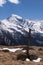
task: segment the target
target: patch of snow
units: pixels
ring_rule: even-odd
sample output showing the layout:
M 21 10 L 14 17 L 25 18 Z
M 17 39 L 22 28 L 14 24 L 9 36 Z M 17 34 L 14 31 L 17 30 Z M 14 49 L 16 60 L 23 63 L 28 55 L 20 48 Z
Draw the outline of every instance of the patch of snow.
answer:
M 10 48 L 3 48 L 3 50 L 8 50 Z
M 22 52 L 26 52 L 26 50 L 22 50 Z
M 33 62 L 40 62 L 41 60 L 41 58 L 37 58 L 36 60 L 33 60 Z
M 26 58 L 26 61 L 30 61 L 30 59 Z
M 2 50 L 9 50 L 11 52 L 16 52 L 18 50 L 22 50 L 22 48 L 15 48 L 11 49 L 7 48 L 3 48 Z

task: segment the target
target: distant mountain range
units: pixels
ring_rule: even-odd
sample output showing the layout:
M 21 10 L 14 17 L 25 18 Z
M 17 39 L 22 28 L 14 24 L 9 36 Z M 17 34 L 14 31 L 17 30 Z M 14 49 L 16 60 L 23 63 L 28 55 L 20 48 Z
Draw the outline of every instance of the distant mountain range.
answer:
M 36 20 L 25 19 L 25 20 L 21 17 L 17 15 L 13 14 L 11 16 L 6 19 L 5 19 L 1 21 L 0 22 L 0 45 L 20 45 L 24 44 L 24 45 L 28 44 L 28 38 L 24 38 L 24 37 L 28 37 L 29 28 L 31 28 L 31 44 L 30 45 L 43 46 L 43 21 L 38 20 L 40 21 Z

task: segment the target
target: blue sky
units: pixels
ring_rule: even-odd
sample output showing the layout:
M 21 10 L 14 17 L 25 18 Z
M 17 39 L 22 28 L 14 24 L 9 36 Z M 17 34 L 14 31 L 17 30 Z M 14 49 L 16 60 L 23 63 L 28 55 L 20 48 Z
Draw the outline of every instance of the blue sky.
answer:
M 7 18 L 12 14 L 16 14 L 23 17 L 25 20 L 25 18 L 29 18 L 35 20 L 43 20 L 43 0 L 0 0 L 0 20 Z

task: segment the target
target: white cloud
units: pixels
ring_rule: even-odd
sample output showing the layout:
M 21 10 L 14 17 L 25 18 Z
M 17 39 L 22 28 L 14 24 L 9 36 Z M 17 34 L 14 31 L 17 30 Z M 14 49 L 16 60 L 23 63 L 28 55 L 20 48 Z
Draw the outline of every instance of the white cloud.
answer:
M 19 4 L 19 0 L 7 0 L 10 2 L 15 4 Z
M 6 0 L 0 0 L 0 6 L 4 6 L 2 5 L 6 3 Z
M 19 0 L 0 0 L 0 5 L 2 8 L 3 4 L 4 4 L 8 1 L 15 4 L 19 4 Z

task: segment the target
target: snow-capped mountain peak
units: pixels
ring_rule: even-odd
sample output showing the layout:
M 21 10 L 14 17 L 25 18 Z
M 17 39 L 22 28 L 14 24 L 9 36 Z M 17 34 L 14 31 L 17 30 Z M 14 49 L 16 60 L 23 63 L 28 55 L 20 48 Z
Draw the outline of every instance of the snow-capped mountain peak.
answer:
M 10 18 L 5 19 L 0 22 L 0 38 L 3 39 L 5 44 L 12 45 L 10 44 L 14 45 L 14 43 L 19 43 L 20 43 L 20 44 L 25 42 L 26 43 L 25 41 L 27 40 L 24 40 L 23 36 L 27 36 L 29 31 L 29 29 L 30 27 L 32 31 L 31 32 L 33 33 L 31 33 L 34 38 L 36 39 L 37 43 L 40 43 L 38 42 L 39 40 L 42 44 L 43 40 L 43 21 L 39 21 L 27 19 L 24 20 L 23 18 L 17 15 L 13 14 L 9 17 Z M 0 45 L 2 43 L 0 40 Z M 38 39 L 37 37 L 38 35 Z M 15 41 L 16 41 L 17 42 L 15 42 Z
M 23 21 L 23 18 L 17 15 L 13 14 L 9 17 L 8 16 L 8 21 L 15 23 L 18 23 L 19 21 L 19 23 Z
M 10 16 L 20 19 L 22 19 L 22 17 L 15 14 L 13 14 Z

